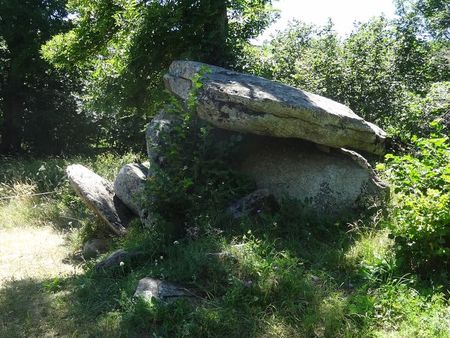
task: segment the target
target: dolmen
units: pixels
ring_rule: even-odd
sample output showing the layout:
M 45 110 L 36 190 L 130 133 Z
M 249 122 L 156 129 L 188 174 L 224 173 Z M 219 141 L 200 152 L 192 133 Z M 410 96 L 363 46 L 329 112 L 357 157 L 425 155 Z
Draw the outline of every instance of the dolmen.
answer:
M 216 128 L 230 134 L 239 133 L 244 139 L 238 146 L 237 155 L 230 166 L 253 180 L 258 190 L 252 195 L 245 197 L 230 207 L 234 215 L 243 216 L 242 210 L 255 206 L 260 199 L 267 207 L 270 195 L 280 204 L 285 198 L 298 200 L 304 209 L 319 217 L 333 218 L 381 207 L 389 196 L 389 187 L 380 180 L 364 156 L 382 156 L 385 150 L 386 134 L 382 129 L 360 117 L 346 106 L 324 97 L 273 81 L 193 61 L 173 61 L 164 79 L 166 89 L 182 101 L 195 99 L 196 115 Z M 126 225 L 120 216 L 123 206 L 147 224 L 149 215 L 143 208 L 144 180 L 150 175 L 152 166 L 160 166 L 164 159 L 164 154 L 158 152 L 159 145 L 164 142 L 159 135 L 176 125 L 177 117 L 162 110 L 148 125 L 146 136 L 150 168 L 139 164 L 128 164 L 121 169 L 114 183 L 103 180 L 87 169 L 78 165 L 69 166 L 67 172 L 71 184 L 88 205 L 97 212 L 117 235 L 126 234 Z M 195 90 L 195 96 L 190 95 Z
M 234 165 L 243 173 L 251 177 L 259 189 L 266 189 L 281 202 L 284 198 L 297 199 L 319 217 L 339 217 L 345 214 L 380 207 L 388 197 L 389 187 L 380 180 L 366 159 L 361 153 L 381 155 L 385 152 L 386 134 L 382 129 L 358 116 L 349 108 L 330 99 L 273 81 L 193 61 L 173 61 L 164 79 L 166 89 L 182 100 L 187 100 L 194 86 L 200 87 L 196 94 L 196 111 L 199 117 L 218 128 L 245 134 Z M 194 84 L 199 78 L 202 86 Z

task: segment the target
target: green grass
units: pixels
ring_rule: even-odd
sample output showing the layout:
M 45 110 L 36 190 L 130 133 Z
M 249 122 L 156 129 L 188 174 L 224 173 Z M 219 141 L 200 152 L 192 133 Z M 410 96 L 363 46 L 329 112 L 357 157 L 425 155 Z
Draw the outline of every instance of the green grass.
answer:
M 10 159 L 2 160 L 0 170 L 0 197 L 38 192 L 53 191 L 51 195 L 0 200 L 0 230 L 16 238 L 27 232 L 35 235 L 21 245 L 9 248 L 18 251 L 34 246 L 40 252 L 58 253 L 53 263 L 37 263 L 40 259 L 16 259 L 23 265 L 22 274 L 15 274 L 2 265 L 2 275 L 8 276 L 0 286 L 0 337 L 289 337 L 450 337 L 449 307 L 446 287 L 437 285 L 435 280 L 421 280 L 418 275 L 401 273 L 397 266 L 394 243 L 389 238 L 389 232 L 377 218 L 356 221 L 350 224 L 321 224 L 304 221 L 294 206 L 286 204 L 277 215 L 261 215 L 238 222 L 222 223 L 222 232 L 212 231 L 195 239 L 184 238 L 166 245 L 158 241 L 158 233 L 143 229 L 137 221 L 126 238 L 113 240 L 111 251 L 119 247 L 143 250 L 147 255 L 107 273 L 98 273 L 92 268 L 99 259 L 89 261 L 77 260 L 74 256 L 86 238 L 106 234 L 101 225 L 72 192 L 64 178 L 63 168 L 69 163 L 83 163 L 111 180 L 122 164 L 133 160 L 135 155 L 122 156 L 106 155 L 96 158 L 52 159 L 48 160 Z M 192 288 L 202 299 L 192 304 L 182 301 L 167 305 L 153 301 L 147 302 L 132 298 L 138 280 L 147 276 L 166 279 Z M 63 239 L 64 245 L 44 246 L 38 236 L 47 233 L 54 237 L 53 243 Z M 78 267 L 76 273 L 65 271 L 66 266 Z M 209 253 L 228 252 L 220 258 Z

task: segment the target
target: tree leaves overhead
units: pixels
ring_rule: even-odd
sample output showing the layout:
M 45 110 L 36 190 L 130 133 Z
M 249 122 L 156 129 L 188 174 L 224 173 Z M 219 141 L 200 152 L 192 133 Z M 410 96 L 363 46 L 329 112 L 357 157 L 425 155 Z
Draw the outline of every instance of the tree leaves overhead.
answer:
M 419 116 L 411 104 L 418 101 L 430 91 L 434 83 L 450 81 L 450 63 L 444 56 L 450 52 L 449 45 L 422 35 L 417 22 L 406 16 L 391 20 L 381 17 L 359 25 L 348 37 L 342 40 L 336 33 L 331 22 L 321 28 L 295 21 L 284 31 L 278 33 L 272 41 L 253 51 L 253 57 L 249 56 L 248 63 L 250 72 L 277 80 L 336 100 L 349 106 L 358 114 L 368 120 L 379 124 L 393 134 L 399 134 L 406 140 L 411 133 L 422 133 L 427 130 L 422 130 L 429 120 L 438 116 L 431 114 L 421 121 L 425 116 Z
M 335 32 L 331 22 L 322 28 L 296 23 L 276 37 L 271 43 L 261 48 L 249 44 L 250 39 L 257 37 L 277 16 L 268 0 L 69 0 L 0 0 L 0 123 L 3 152 L 50 147 L 59 144 L 56 148 L 69 148 L 67 125 L 81 128 L 75 121 L 98 126 L 97 143 L 123 150 L 143 145 L 143 129 L 151 117 L 164 103 L 167 95 L 164 91 L 162 75 L 174 59 L 190 59 L 251 72 L 327 96 L 349 105 L 359 114 L 386 127 L 415 124 L 406 116 L 418 116 L 406 107 L 412 96 L 425 97 L 435 82 L 444 82 L 450 80 L 449 3 L 443 0 L 397 0 L 398 18 L 391 20 L 380 18 L 358 26 L 348 38 L 342 40 Z M 32 128 L 40 123 L 45 124 L 45 128 Z
M 425 32 L 435 38 L 450 41 L 450 2 L 447 0 L 396 0 L 397 8 L 397 13 L 403 17 L 408 17 L 415 20 L 421 24 Z
M 137 1 L 125 0 L 69 0 L 67 8 L 74 28 L 68 32 L 57 35 L 44 46 L 42 50 L 45 58 L 61 69 L 78 69 L 82 71 L 85 84 L 82 99 L 87 108 L 103 119 L 106 129 L 116 129 L 111 135 L 111 142 L 120 132 L 119 127 L 114 127 L 115 121 L 143 127 L 151 115 L 158 109 L 164 95 L 162 85 L 162 74 L 174 59 L 191 59 L 214 64 L 233 67 L 248 40 L 258 35 L 274 18 L 274 14 L 270 6 L 271 0 L 164 0 Z M 140 132 L 129 142 L 139 142 Z

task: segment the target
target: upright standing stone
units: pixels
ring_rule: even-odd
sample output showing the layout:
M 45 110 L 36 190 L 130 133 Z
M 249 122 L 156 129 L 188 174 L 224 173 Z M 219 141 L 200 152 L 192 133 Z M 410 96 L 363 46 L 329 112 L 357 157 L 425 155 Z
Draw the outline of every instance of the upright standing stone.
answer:
M 115 196 L 112 183 L 106 180 L 89 169 L 79 164 L 75 164 L 67 167 L 66 172 L 71 185 L 79 196 L 84 200 L 88 207 L 96 213 L 109 227 L 115 234 L 120 235 L 126 234 L 126 226 L 129 222 L 131 218 L 131 214 L 125 205 Z
M 155 166 L 160 167 L 164 166 L 165 154 L 161 152 L 161 148 L 166 144 L 164 143 L 168 141 L 167 137 L 174 132 L 175 127 L 181 123 L 181 120 L 175 115 L 170 113 L 163 109 L 154 117 L 148 125 L 146 131 L 146 142 L 148 155 L 150 163 L 150 168 Z
M 143 203 L 144 196 L 145 180 L 148 174 L 148 168 L 142 164 L 134 163 L 127 164 L 121 168 L 114 182 L 114 191 L 118 198 L 136 215 L 142 217 L 144 208 Z
M 284 198 L 289 198 L 299 200 L 305 204 L 305 208 L 320 217 L 332 218 L 354 212 L 382 206 L 388 197 L 389 189 L 377 176 L 366 160 L 360 155 L 352 151 L 341 149 L 330 149 L 326 151 L 307 141 L 248 135 L 239 150 L 240 155 L 235 160 L 235 165 L 239 170 L 253 179 L 259 189 L 266 189 L 280 201 Z

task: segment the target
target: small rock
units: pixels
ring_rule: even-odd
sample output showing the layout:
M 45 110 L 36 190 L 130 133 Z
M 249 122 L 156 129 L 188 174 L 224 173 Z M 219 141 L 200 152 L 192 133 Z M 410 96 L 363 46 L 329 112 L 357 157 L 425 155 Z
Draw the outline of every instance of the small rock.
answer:
M 143 254 L 142 252 L 128 252 L 122 249 L 119 249 L 114 252 L 105 259 L 97 264 L 95 267 L 96 271 L 106 270 L 123 266 L 130 263 L 132 259 Z
M 246 280 L 244 280 L 243 283 L 244 287 L 249 288 L 255 283 L 251 280 L 249 279 Z
M 172 302 L 180 298 L 194 299 L 195 295 L 194 293 L 185 288 L 169 282 L 152 278 L 147 277 L 140 280 L 134 295 L 134 297 L 140 297 L 150 301 L 153 297 L 158 300 L 168 302 Z
M 318 285 L 322 283 L 322 282 L 321 278 L 317 277 L 319 276 L 311 275 L 311 280 L 314 285 Z
M 228 214 L 230 214 L 234 219 L 238 219 L 247 216 L 256 214 L 263 211 L 273 212 L 279 208 L 279 206 L 273 195 L 269 191 L 268 189 L 259 189 L 254 192 L 240 199 L 231 205 L 227 210 Z
M 107 251 L 107 244 L 105 240 L 103 239 L 91 239 L 86 242 L 83 247 L 83 256 L 88 259 L 90 258 L 94 258 L 103 253 Z

